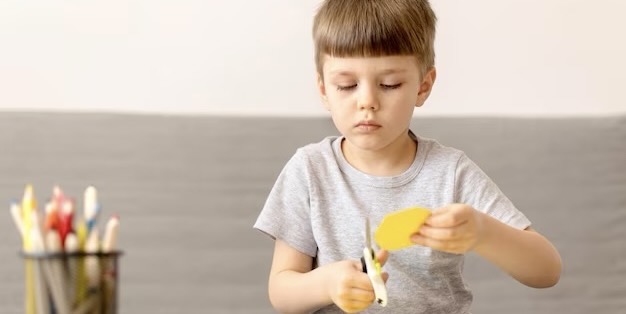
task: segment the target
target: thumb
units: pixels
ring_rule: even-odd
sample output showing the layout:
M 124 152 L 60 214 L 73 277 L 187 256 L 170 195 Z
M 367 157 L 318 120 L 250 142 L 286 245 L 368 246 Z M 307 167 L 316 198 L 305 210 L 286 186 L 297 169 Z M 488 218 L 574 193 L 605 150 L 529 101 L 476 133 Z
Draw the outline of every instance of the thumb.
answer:
M 386 262 L 388 258 L 389 254 L 387 250 L 382 249 L 376 253 L 376 257 L 382 268 Z

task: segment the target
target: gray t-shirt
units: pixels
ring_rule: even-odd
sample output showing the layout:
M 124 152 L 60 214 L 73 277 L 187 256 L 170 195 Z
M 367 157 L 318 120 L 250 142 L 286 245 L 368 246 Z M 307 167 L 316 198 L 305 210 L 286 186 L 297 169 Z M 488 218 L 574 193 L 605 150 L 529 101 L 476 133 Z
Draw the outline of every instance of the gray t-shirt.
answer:
M 461 151 L 441 145 L 435 140 L 419 137 L 409 133 L 418 143 L 415 159 L 410 167 L 401 175 L 385 177 L 368 175 L 351 166 L 345 159 L 341 150 L 342 137 L 328 137 L 317 143 L 300 148 L 288 162 L 278 177 L 256 222 L 253 227 L 275 238 L 281 239 L 300 252 L 315 258 L 318 266 L 346 259 L 360 259 L 365 242 L 364 220 L 368 216 L 374 231 L 385 214 L 404 208 L 416 206 L 434 209 L 453 203 L 465 203 L 515 228 L 524 229 L 530 226 L 530 221 L 517 209 L 484 172 Z M 472 295 L 462 278 L 464 256 L 415 245 L 408 248 L 392 251 L 383 269 L 390 274 L 387 286 L 389 299 L 386 308 L 373 303 L 365 313 L 469 313 Z M 319 313 L 342 313 L 335 305 L 320 309 Z

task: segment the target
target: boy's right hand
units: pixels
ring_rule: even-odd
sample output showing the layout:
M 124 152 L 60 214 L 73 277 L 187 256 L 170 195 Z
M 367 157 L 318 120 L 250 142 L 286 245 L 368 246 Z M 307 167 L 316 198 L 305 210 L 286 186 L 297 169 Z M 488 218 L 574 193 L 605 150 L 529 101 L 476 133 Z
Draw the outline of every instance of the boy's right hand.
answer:
M 375 299 L 375 293 L 371 282 L 367 274 L 363 271 L 361 262 L 358 260 L 346 260 L 322 266 L 326 269 L 327 277 L 326 288 L 333 303 L 346 313 L 353 313 L 362 311 L 369 307 Z M 382 267 L 386 261 L 388 256 L 388 251 L 382 250 L 377 253 L 377 258 Z M 384 271 L 381 276 L 386 283 L 388 278 L 388 274 Z

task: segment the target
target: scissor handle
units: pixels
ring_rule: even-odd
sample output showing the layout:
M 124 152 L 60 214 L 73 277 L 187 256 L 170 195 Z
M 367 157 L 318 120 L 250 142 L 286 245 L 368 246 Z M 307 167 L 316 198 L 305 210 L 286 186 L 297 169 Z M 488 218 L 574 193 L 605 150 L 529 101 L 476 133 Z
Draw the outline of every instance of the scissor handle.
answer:
M 363 251 L 363 256 L 361 260 L 363 266 L 364 272 L 366 272 L 372 283 L 374 290 L 377 303 L 384 307 L 387 305 L 388 298 L 387 295 L 387 290 L 381 274 L 380 264 L 378 262 L 375 258 L 374 251 L 370 248 L 365 247 Z

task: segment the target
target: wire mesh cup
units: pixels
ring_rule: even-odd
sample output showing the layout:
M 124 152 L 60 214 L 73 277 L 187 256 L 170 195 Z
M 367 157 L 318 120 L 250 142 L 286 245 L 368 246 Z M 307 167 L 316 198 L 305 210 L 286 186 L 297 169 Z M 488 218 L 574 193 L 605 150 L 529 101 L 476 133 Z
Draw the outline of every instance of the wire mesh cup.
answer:
M 24 260 L 25 270 L 25 313 L 88 314 L 94 313 L 101 314 L 116 314 L 118 309 L 118 297 L 119 259 L 123 252 L 119 251 L 88 253 L 84 252 L 70 253 L 20 253 Z

